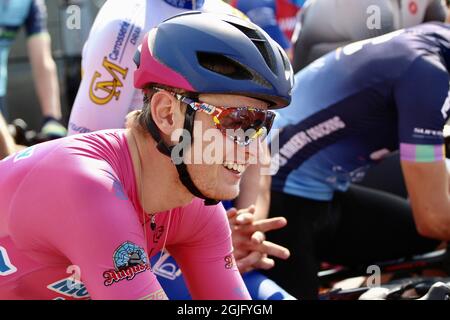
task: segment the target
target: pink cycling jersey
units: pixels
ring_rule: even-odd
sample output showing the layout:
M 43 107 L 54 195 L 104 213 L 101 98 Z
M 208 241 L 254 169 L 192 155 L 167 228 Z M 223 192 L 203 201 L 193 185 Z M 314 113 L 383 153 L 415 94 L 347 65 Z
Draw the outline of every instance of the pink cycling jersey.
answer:
M 189 205 L 155 214 L 156 226 L 152 227 L 147 214 L 144 218 L 138 198 L 133 167 L 124 130 L 108 130 L 65 138 L 31 147 L 0 161 L 0 299 L 80 299 L 84 298 L 101 299 L 164 299 L 166 296 L 151 269 L 148 259 L 165 247 L 180 265 L 193 299 L 249 299 L 250 297 L 232 257 L 231 234 L 225 211 L 221 205 L 205 207 L 201 199 L 194 199 Z

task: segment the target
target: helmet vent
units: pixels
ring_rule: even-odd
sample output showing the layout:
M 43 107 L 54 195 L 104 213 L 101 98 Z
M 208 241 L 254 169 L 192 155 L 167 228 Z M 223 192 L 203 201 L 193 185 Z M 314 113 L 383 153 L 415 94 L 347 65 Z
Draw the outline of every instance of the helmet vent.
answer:
M 208 52 L 197 52 L 197 58 L 201 66 L 211 71 L 225 76 L 233 79 L 240 80 L 253 80 L 253 75 L 246 68 L 239 63 L 221 54 L 212 53 Z
M 278 49 L 281 57 L 282 57 L 285 70 L 289 70 L 291 67 L 290 63 L 286 56 L 279 47 Z
M 251 29 L 246 27 L 242 25 L 232 23 L 228 21 L 227 22 L 232 25 L 238 29 L 243 33 L 251 40 L 263 57 L 267 65 L 272 71 L 272 72 L 276 73 L 275 66 L 273 53 L 268 42 L 266 38 L 262 33 L 257 30 Z
M 136 51 L 134 55 L 133 60 L 137 68 L 139 68 L 141 61 L 141 46 L 142 48 L 141 44 Z

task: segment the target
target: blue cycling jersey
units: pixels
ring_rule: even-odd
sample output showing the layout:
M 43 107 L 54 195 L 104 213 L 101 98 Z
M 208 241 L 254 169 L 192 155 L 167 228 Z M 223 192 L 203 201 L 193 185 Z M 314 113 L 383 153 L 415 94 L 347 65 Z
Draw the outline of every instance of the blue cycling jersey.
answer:
M 180 269 L 173 257 L 166 253 L 159 253 L 150 260 L 153 266 L 152 270 L 156 275 L 165 292 L 170 300 L 192 300 L 191 296 L 188 290 Z M 250 271 L 242 275 L 246 286 L 253 300 L 294 300 L 295 298 L 288 293 L 273 281 L 258 271 Z
M 290 48 L 290 41 L 295 25 L 297 13 L 302 6 L 305 0 L 233 0 L 232 4 L 238 9 L 244 13 L 256 24 L 262 28 L 276 41 L 285 49 Z
M 168 4 L 178 8 L 182 8 L 191 10 L 195 10 L 200 8 L 203 6 L 204 2 L 204 0 L 195 0 L 197 1 L 189 0 L 163 0 Z
M 316 200 L 330 200 L 335 190 L 345 191 L 351 182 L 361 180 L 368 167 L 390 152 L 399 149 L 403 159 L 421 162 L 442 160 L 443 140 L 442 131 L 450 109 L 449 86 L 450 46 L 450 26 L 438 23 L 429 23 L 401 30 L 383 36 L 354 43 L 334 51 L 317 60 L 296 75 L 291 106 L 279 111 L 275 126 L 283 129 L 279 135 L 279 152 L 275 152 L 274 163 L 279 169 L 272 181 L 273 190 Z M 276 142 L 272 142 L 273 150 Z
M 46 19 L 47 17 L 45 4 L 43 0 L 24 0 L 18 1 L 4 0 L 0 0 L 0 83 L 0 96 L 4 96 L 6 93 L 7 69 L 7 64 L 9 49 L 19 30 L 23 26 L 25 26 L 27 36 L 46 31 Z

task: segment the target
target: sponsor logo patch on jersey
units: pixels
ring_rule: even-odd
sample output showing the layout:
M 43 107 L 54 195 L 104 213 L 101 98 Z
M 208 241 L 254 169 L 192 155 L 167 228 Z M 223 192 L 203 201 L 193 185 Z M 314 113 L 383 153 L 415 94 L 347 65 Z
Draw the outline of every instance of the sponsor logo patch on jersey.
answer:
M 225 264 L 225 268 L 228 269 L 232 269 L 235 264 L 234 262 L 234 258 L 231 254 L 224 257 L 226 258 L 224 258 Z
M 70 297 L 76 299 L 89 299 L 90 297 L 86 287 L 81 281 L 69 277 L 55 282 L 47 286 L 48 289 L 62 295 Z M 60 299 L 62 298 L 57 298 Z
M 174 280 L 182 274 L 181 270 L 177 265 L 173 258 L 171 257 L 169 253 L 165 252 L 159 258 L 156 262 L 153 267 L 153 272 L 157 275 L 165 278 L 170 280 Z
M 17 272 L 17 268 L 11 263 L 7 252 L 5 248 L 1 246 L 0 247 L 0 276 L 7 276 L 16 272 Z
M 447 120 L 448 116 L 448 112 L 450 109 L 450 95 L 448 95 L 441 109 L 441 113 L 444 119 Z
M 151 269 L 144 249 L 129 241 L 126 241 L 119 246 L 114 252 L 113 259 L 115 269 L 105 271 L 102 276 L 105 278 L 104 285 L 109 286 L 116 282 L 119 282 L 125 279 L 129 281 L 134 279 L 136 275 Z
M 13 161 L 14 163 L 31 157 L 32 156 L 34 152 L 35 146 L 34 146 L 27 148 L 22 151 L 16 154 Z
M 104 74 L 97 71 L 95 71 L 90 84 L 89 94 L 90 98 L 95 104 L 102 105 L 106 104 L 114 98 L 118 101 L 121 93 L 119 88 L 123 87 L 123 82 L 126 78 L 128 73 L 128 68 L 123 68 L 104 57 L 102 65 L 104 69 L 108 74 L 110 78 L 106 80 L 101 79 Z

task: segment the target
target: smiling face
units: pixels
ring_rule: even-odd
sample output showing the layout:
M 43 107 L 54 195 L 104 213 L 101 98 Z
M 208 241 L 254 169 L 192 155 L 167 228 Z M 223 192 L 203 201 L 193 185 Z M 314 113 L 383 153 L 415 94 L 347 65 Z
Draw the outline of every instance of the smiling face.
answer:
M 247 133 L 255 132 L 262 133 L 266 131 L 262 129 L 266 124 L 269 128 L 273 117 L 267 114 L 268 103 L 254 98 L 227 94 L 201 94 L 197 100 L 202 103 L 203 109 L 182 93 L 178 95 L 174 94 L 175 88 L 156 89 L 145 98 L 149 101 L 136 117 L 130 117 L 130 125 L 135 127 L 142 138 L 142 145 L 149 141 L 149 136 L 153 136 L 153 142 L 148 144 L 152 150 L 152 155 L 143 152 L 144 156 L 149 155 L 149 159 L 143 159 L 143 171 L 148 172 L 150 177 L 159 176 L 159 179 L 166 179 L 167 192 L 177 194 L 180 199 L 188 200 L 192 195 L 181 182 L 177 169 L 174 165 L 183 161 L 193 183 L 204 196 L 213 199 L 224 200 L 236 198 L 239 193 L 239 186 L 241 177 L 248 165 L 258 163 L 258 152 L 262 150 L 260 139 L 244 139 L 255 135 L 238 135 L 239 145 L 234 140 L 233 129 L 242 128 L 252 128 Z M 194 117 L 192 133 L 184 131 L 185 122 L 188 116 L 186 110 L 193 111 L 193 107 L 199 110 L 190 115 Z M 173 147 L 170 154 L 155 150 L 155 141 Z M 150 133 L 147 127 L 150 123 L 159 132 L 160 138 Z M 193 139 L 180 140 L 181 133 L 193 135 Z M 224 131 L 225 128 L 232 128 L 232 132 Z M 144 144 L 141 149 L 146 150 Z M 165 181 L 159 181 L 163 185 Z
M 240 180 L 244 171 L 248 166 L 251 159 L 253 164 L 257 159 L 255 144 L 259 144 L 260 140 L 255 140 L 247 146 L 241 146 L 234 142 L 233 139 L 225 135 L 217 129 L 212 116 L 202 112 L 196 112 L 195 117 L 193 146 L 188 150 L 190 159 L 198 159 L 200 150 L 202 159 L 201 163 L 187 164 L 188 171 L 192 180 L 199 190 L 206 196 L 215 199 L 234 199 L 239 193 L 239 188 Z M 218 94 L 205 94 L 199 96 L 199 101 L 213 105 L 227 108 L 250 107 L 261 109 L 267 109 L 268 105 L 266 102 L 249 97 L 232 95 Z

